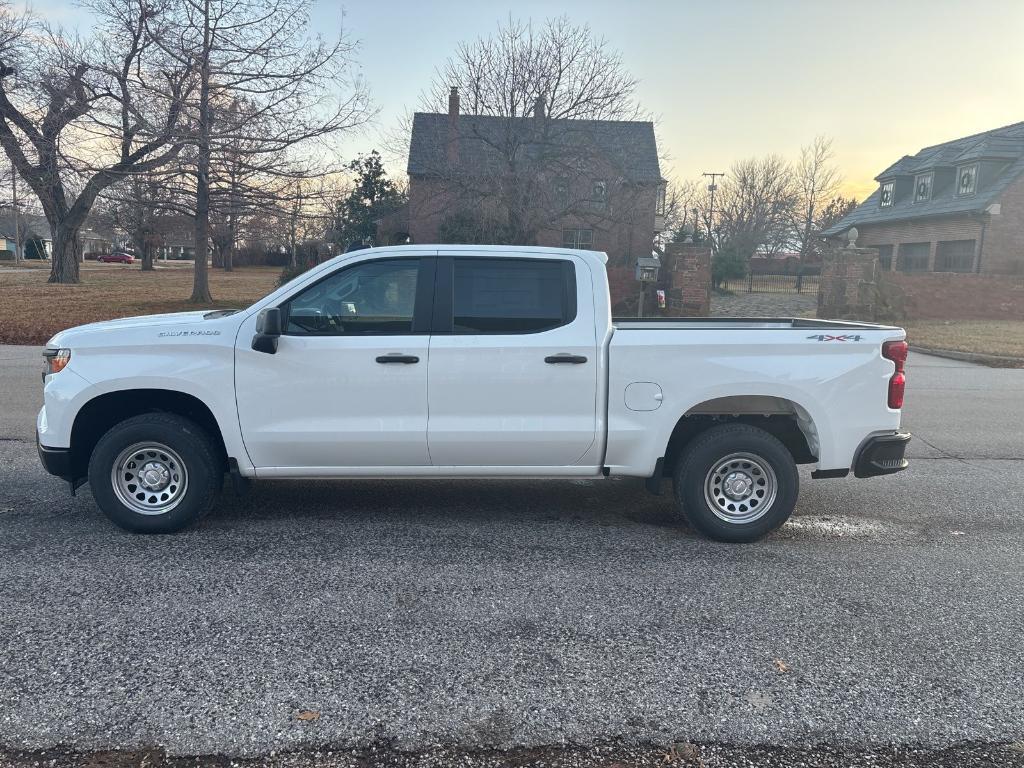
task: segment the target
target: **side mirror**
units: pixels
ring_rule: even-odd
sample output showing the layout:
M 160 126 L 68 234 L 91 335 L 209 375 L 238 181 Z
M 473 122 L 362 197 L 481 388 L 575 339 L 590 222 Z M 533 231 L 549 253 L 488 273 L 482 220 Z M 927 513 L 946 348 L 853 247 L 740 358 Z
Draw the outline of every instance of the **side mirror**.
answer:
M 257 317 L 256 332 L 252 341 L 252 350 L 274 355 L 278 348 L 278 340 L 283 331 L 282 312 L 278 306 L 262 310 Z

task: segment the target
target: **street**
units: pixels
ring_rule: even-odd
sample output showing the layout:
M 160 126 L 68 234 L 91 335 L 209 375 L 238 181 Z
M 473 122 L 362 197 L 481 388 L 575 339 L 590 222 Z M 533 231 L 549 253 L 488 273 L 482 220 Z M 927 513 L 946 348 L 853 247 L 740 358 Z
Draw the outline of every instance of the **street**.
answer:
M 1024 370 L 995 369 L 915 354 L 910 359 L 904 424 L 914 433 L 910 470 L 891 478 L 812 481 L 806 468 L 795 518 L 764 542 L 739 547 L 709 542 L 674 521 L 668 494 L 656 498 L 629 481 L 262 483 L 240 500 L 226 488 L 218 508 L 196 528 L 177 536 L 137 537 L 118 530 L 97 510 L 86 485 L 74 498 L 39 466 L 32 437 L 41 395 L 39 348 L 0 347 L 0 749 L 136 749 L 161 744 L 172 754 L 264 755 L 274 751 L 385 744 L 403 750 L 609 744 L 829 745 L 864 749 L 895 743 L 938 748 L 970 742 L 997 744 L 1024 740 L 1024 475 Z

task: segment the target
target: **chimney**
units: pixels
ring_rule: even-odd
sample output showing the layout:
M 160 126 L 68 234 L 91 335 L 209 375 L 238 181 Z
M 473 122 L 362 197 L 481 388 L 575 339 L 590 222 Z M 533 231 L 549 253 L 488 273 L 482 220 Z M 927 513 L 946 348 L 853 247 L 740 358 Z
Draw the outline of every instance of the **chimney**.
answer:
M 452 86 L 449 95 L 448 124 L 447 161 L 450 166 L 458 165 L 459 159 L 458 122 L 460 107 L 460 101 L 458 87 Z
M 540 95 L 535 99 L 534 112 L 534 117 L 538 119 L 542 119 L 546 117 L 546 100 L 544 95 Z

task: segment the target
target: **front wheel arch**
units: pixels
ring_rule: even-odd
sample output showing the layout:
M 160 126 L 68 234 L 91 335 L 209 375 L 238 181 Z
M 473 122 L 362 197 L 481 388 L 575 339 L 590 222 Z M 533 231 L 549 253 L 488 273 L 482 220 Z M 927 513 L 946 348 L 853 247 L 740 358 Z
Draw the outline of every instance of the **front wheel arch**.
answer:
M 229 463 L 222 432 L 216 418 L 208 406 L 195 396 L 177 390 L 155 389 L 130 389 L 107 392 L 90 400 L 78 411 L 72 427 L 70 444 L 71 454 L 71 470 L 74 481 L 86 477 L 91 454 L 100 438 L 113 426 L 135 416 L 150 413 L 164 413 L 182 417 L 201 427 L 214 443 L 220 465 L 225 472 Z

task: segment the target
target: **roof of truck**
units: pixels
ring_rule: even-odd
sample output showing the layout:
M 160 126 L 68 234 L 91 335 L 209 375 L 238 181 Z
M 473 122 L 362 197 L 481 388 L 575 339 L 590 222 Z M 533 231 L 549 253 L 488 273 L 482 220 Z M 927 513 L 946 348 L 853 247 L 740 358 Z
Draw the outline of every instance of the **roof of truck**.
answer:
M 410 244 L 406 245 L 383 246 L 349 252 L 344 256 L 361 255 L 375 252 L 386 253 L 404 252 L 421 254 L 428 253 L 439 253 L 452 256 L 469 256 L 483 254 L 498 254 L 508 256 L 575 255 L 588 260 L 595 261 L 603 265 L 607 263 L 608 258 L 606 253 L 601 251 L 542 246 L 498 245 L 446 244 Z

